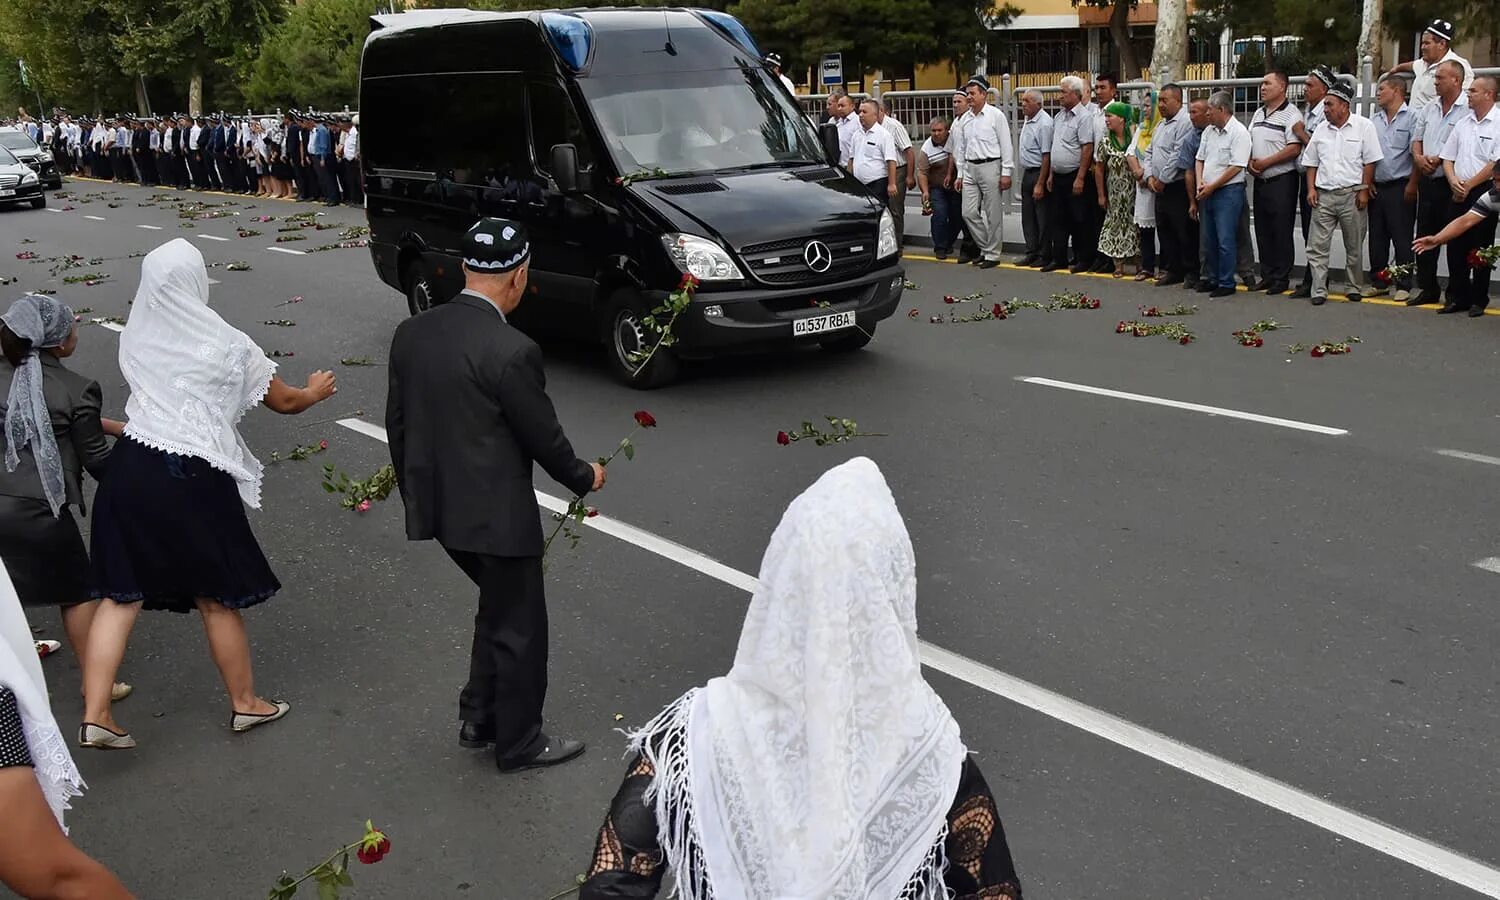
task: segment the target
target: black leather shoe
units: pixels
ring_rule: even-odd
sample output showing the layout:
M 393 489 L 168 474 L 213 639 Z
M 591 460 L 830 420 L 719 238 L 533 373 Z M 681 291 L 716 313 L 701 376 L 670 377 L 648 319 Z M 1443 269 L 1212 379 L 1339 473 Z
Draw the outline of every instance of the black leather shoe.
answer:
M 1311 305 L 1315 306 L 1324 305 L 1327 299 L 1326 296 L 1314 296 L 1310 298 Z
M 1181 284 L 1182 289 L 1195 292 L 1200 285 L 1200 281 L 1198 279 L 1190 278 L 1184 278 L 1182 285 Z
M 1200 293 L 1211 293 L 1218 289 L 1216 284 L 1206 281 L 1201 281 L 1195 290 Z
M 1050 262 L 1040 267 L 1040 271 L 1045 273 L 1056 271 L 1063 267 L 1056 263 Z
M 1262 290 L 1267 286 L 1265 282 L 1253 276 L 1241 279 L 1248 291 L 1258 291 Z
M 1485 314 L 1485 307 L 1471 307 L 1468 311 L 1468 317 L 1480 317 Z
M 956 262 L 961 265 L 964 264 L 970 264 L 975 262 L 980 258 L 973 256 L 968 256 L 961 253 Z
M 1209 296 L 1212 298 L 1216 298 L 1232 296 L 1236 293 L 1236 289 L 1232 287 L 1218 287 L 1211 291 Z
M 1161 287 L 1169 286 L 1183 283 L 1184 279 L 1179 275 L 1167 275 L 1160 278 L 1156 281 L 1156 286 Z
M 1074 265 L 1069 268 L 1069 272 L 1073 274 L 1081 274 L 1090 271 L 1089 267 L 1080 265 Z
M 533 755 L 517 762 L 498 764 L 501 772 L 516 772 L 559 765 L 575 758 L 585 751 L 585 743 L 576 740 L 556 738 L 544 734 L 539 738 L 543 743 L 542 748 Z
M 1349 293 L 1344 297 L 1348 302 L 1357 303 L 1362 302 L 1362 295 L 1355 293 Z
M 1426 305 L 1439 302 L 1441 296 L 1437 295 L 1418 294 L 1411 297 L 1405 301 L 1405 305 L 1410 307 Z
M 1451 314 L 1468 311 L 1471 307 L 1467 306 L 1461 306 L 1450 303 L 1437 310 L 1438 314 Z
M 460 746 L 469 749 L 486 749 L 495 742 L 495 731 L 494 726 L 465 721 L 461 725 L 458 742 Z
M 1269 296 L 1274 296 L 1282 294 L 1287 290 L 1287 286 L 1273 282 L 1267 282 L 1263 288 L 1264 292 Z
M 935 258 L 939 260 L 946 260 L 950 255 L 948 251 L 940 250 L 935 250 L 934 253 Z
M 999 261 L 986 259 L 976 263 L 976 266 L 981 269 L 993 269 L 999 265 Z
M 1294 299 L 1307 299 L 1312 297 L 1310 288 L 1304 287 L 1300 287 L 1289 296 Z

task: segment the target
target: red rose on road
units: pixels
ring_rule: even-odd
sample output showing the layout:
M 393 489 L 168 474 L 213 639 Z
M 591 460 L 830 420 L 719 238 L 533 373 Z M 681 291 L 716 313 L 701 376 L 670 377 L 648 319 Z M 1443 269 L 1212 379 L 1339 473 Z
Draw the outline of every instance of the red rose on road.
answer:
M 998 319 L 1002 319 L 1006 318 L 1006 314 L 1004 306 L 999 303 L 995 303 L 992 308 L 992 316 Z
M 944 304 L 953 304 L 957 302 L 956 298 L 952 295 L 944 295 L 943 300 Z
M 586 517 L 589 518 L 595 517 L 600 513 L 596 507 L 587 507 Z
M 1310 352 L 1310 355 L 1315 358 L 1319 358 L 1324 355 L 1324 351 L 1319 347 L 1313 347 Z
M 371 509 L 372 505 L 370 500 L 366 499 L 357 504 L 356 509 L 357 511 L 362 513 L 367 512 Z
M 634 412 L 634 419 L 640 427 L 647 428 L 655 427 L 657 423 L 654 417 L 648 411 L 642 410 Z
M 319 449 L 322 451 L 326 451 L 328 448 L 328 442 L 325 440 L 321 440 L 319 443 Z
M 372 864 L 380 861 L 390 850 L 390 840 L 382 835 L 373 846 L 361 846 L 356 855 L 360 862 L 364 864 Z
M 784 431 L 779 431 L 776 436 L 776 441 L 778 445 L 785 446 L 789 445 L 791 441 L 790 435 Z
M 1191 342 L 1191 338 L 1185 335 L 1178 340 L 1181 345 L 1186 345 Z

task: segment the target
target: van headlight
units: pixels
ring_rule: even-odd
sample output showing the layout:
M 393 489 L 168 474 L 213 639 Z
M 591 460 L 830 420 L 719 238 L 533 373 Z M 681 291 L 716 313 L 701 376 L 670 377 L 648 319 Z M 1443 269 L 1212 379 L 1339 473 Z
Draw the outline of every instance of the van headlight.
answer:
M 882 212 L 878 228 L 878 246 L 876 258 L 881 259 L 898 253 L 899 247 L 895 230 L 894 220 L 888 208 Z
M 20 182 L 21 185 L 27 185 L 35 183 L 39 180 L 37 175 L 33 172 L 28 172 L 21 177 Z
M 691 234 L 674 233 L 662 236 L 663 243 L 669 255 L 680 270 L 693 276 L 701 281 L 743 280 L 743 275 L 726 250 L 712 240 Z

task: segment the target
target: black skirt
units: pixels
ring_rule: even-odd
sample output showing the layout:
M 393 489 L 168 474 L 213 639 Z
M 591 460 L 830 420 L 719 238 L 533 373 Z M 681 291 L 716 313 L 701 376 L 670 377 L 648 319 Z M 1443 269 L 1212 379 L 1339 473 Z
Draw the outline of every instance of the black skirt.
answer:
M 93 595 L 121 602 L 144 602 L 145 608 L 187 613 L 196 608 L 196 598 L 212 599 L 230 608 L 245 608 L 269 599 L 281 588 L 252 532 L 234 479 L 203 460 L 155 450 L 127 437 L 117 442 L 110 458 L 110 468 L 95 498 L 91 547 L 93 567 Z
M 55 518 L 46 499 L 0 496 L 0 555 L 24 607 L 71 606 L 91 599 L 88 580 L 89 562 L 84 543 L 70 508 L 65 507 Z

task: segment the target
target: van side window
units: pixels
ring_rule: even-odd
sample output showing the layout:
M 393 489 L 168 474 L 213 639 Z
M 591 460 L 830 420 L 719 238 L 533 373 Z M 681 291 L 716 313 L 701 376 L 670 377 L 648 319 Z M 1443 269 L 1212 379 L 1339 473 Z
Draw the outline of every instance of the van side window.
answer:
M 360 100 L 363 109 L 400 110 L 402 115 L 368 115 L 360 134 L 360 149 L 368 166 L 377 169 L 381 168 L 431 172 L 438 168 L 437 155 L 445 138 L 439 105 L 429 100 L 427 93 L 432 87 L 433 78 L 426 76 L 398 76 L 366 79 L 361 88 Z
M 463 74 L 433 77 L 446 83 L 445 90 L 433 91 L 425 102 L 435 106 L 442 100 L 444 124 L 439 132 L 425 135 L 422 139 L 446 144 L 445 153 L 452 160 L 448 164 L 457 183 L 494 187 L 529 174 L 531 166 L 526 143 L 524 81 L 517 74 Z
M 594 153 L 571 99 L 566 90 L 559 84 L 552 82 L 533 81 L 529 84 L 530 102 L 530 117 L 534 157 L 538 171 L 550 174 L 551 149 L 555 144 L 572 143 L 576 148 L 581 170 L 593 169 Z

